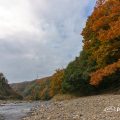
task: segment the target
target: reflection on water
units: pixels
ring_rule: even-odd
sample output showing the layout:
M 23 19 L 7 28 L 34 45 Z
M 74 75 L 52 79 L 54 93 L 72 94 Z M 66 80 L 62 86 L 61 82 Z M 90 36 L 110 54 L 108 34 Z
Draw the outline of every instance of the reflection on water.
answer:
M 28 112 L 30 112 L 30 110 L 34 107 L 38 106 L 40 104 L 38 102 L 34 102 L 32 103 L 19 103 L 15 104 L 13 103 L 2 105 L 0 107 L 0 120 L 19 120 L 23 117 L 27 115 Z

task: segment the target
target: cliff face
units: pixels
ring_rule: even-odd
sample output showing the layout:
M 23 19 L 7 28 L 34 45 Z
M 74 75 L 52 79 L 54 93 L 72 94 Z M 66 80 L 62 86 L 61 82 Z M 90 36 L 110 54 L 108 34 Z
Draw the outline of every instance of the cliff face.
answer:
M 4 77 L 3 73 L 0 73 L 0 99 L 23 99 L 21 98 L 23 97 L 18 94 L 12 89 L 8 83 L 7 79 Z

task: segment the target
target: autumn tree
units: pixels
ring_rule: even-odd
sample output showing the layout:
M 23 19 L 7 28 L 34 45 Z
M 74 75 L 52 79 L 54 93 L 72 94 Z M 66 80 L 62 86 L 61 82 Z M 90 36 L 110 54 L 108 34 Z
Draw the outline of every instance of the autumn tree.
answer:
M 97 63 L 96 67 L 96 71 L 94 71 L 90 74 L 91 78 L 90 80 L 90 84 L 98 87 L 99 89 L 103 89 L 107 86 L 106 89 L 109 85 L 109 87 L 113 85 L 116 86 L 120 80 L 118 76 L 119 76 L 119 69 L 120 61 L 119 63 L 120 55 L 120 29 L 119 31 L 120 25 L 120 1 L 118 0 L 110 0 L 106 2 L 101 6 L 95 9 L 92 15 L 88 20 L 86 27 L 83 31 L 83 36 L 85 36 L 84 44 L 84 48 L 89 51 L 91 50 L 91 58 L 93 58 L 96 62 Z M 91 37 L 87 34 L 92 33 L 94 37 L 86 48 L 87 37 Z M 99 43 L 97 47 L 93 47 L 93 42 L 95 46 Z M 100 87 L 98 86 L 103 86 L 102 88 Z
M 64 69 L 60 69 L 56 70 L 56 71 L 52 76 L 50 80 L 50 96 L 52 97 L 57 94 L 60 94 L 62 91 L 62 84 L 64 72 Z
M 40 99 L 43 100 L 49 100 L 51 97 L 49 93 L 50 89 L 50 79 L 46 80 L 41 81 L 39 95 L 40 95 Z
M 74 61 L 69 64 L 65 71 L 63 86 L 64 90 L 69 91 L 80 91 L 83 87 L 82 92 L 89 88 L 93 90 L 92 87 L 93 85 L 93 88 L 102 84 L 103 86 L 107 84 L 107 85 L 112 83 L 108 80 L 113 80 L 113 76 L 117 78 L 118 78 L 118 72 L 119 70 L 110 69 L 109 72 L 110 73 L 104 72 L 108 69 L 112 67 L 115 67 L 116 64 L 119 64 L 120 54 L 120 29 L 119 31 L 120 25 L 120 1 L 118 0 L 98 0 L 98 1 L 94 10 L 92 14 L 88 19 L 82 33 L 83 39 L 83 49 L 79 57 L 77 57 Z M 117 81 L 112 81 L 113 84 Z M 105 82 L 101 82 L 104 80 L 105 78 Z M 114 71 L 114 75 L 112 74 L 113 72 Z

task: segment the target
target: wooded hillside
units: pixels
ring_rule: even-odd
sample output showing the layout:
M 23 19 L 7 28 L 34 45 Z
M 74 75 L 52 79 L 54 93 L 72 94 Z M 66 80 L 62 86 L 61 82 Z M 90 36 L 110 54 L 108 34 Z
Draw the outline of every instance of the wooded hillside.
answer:
M 7 79 L 4 77 L 3 73 L 0 73 L 0 99 L 22 99 L 22 96 L 18 94 L 12 89 L 8 83 Z

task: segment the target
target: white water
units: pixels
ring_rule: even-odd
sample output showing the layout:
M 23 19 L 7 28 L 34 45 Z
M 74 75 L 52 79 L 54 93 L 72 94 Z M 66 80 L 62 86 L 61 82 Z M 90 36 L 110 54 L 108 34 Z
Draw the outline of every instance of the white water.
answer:
M 39 105 L 39 102 L 35 102 L 29 103 L 25 102 L 27 103 L 12 103 L 8 104 L 0 105 L 0 120 L 20 120 L 24 117 L 30 112 L 32 108 L 34 108 Z

